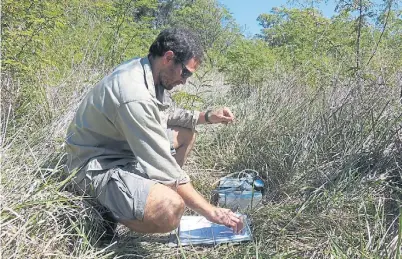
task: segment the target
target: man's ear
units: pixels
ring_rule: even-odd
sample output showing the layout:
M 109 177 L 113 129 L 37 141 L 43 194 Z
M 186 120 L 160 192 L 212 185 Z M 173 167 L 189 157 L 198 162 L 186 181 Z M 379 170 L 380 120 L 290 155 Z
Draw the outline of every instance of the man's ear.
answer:
M 163 56 L 164 65 L 165 64 L 166 64 L 172 61 L 174 61 L 174 59 L 175 55 L 173 51 L 169 50 L 170 51 L 166 51 Z

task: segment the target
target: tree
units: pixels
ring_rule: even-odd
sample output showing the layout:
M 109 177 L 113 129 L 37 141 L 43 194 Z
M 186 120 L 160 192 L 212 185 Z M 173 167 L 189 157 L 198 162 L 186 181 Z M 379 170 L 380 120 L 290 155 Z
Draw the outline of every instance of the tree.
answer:
M 182 8 L 178 9 L 173 13 L 170 25 L 186 27 L 192 29 L 199 37 L 205 49 L 209 63 L 214 66 L 218 65 L 220 59 L 224 54 L 227 49 L 240 35 L 240 30 L 234 19 L 226 8 L 222 7 L 216 0 L 201 0 L 197 1 L 182 1 Z
M 36 68 L 31 66 L 40 66 L 43 60 L 42 52 L 47 46 L 48 40 L 46 38 L 56 30 L 64 27 L 66 20 L 63 11 L 63 7 L 60 1 L 45 1 L 34 0 L 36 1 L 24 0 L 19 1 L 13 0 L 5 0 L 2 4 L 1 24 L 2 30 L 2 43 L 1 47 L 2 53 L 2 71 L 18 76 L 22 76 L 26 73 Z

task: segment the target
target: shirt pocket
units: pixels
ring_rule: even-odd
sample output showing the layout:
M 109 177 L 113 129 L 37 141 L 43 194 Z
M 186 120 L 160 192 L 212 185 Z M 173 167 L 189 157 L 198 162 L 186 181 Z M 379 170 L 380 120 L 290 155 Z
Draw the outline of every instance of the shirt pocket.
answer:
M 169 110 L 170 106 L 166 104 L 163 104 L 159 102 L 157 102 L 157 106 L 159 111 L 160 118 L 160 122 L 163 128 L 165 129 L 167 128 L 167 124 L 169 116 Z

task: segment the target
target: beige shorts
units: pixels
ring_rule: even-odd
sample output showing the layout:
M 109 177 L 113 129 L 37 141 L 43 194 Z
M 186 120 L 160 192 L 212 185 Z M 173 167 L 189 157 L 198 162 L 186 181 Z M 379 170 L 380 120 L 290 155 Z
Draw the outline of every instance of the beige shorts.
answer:
M 121 166 L 111 169 L 96 171 L 80 171 L 73 182 L 74 189 L 81 195 L 85 194 L 95 198 L 103 206 L 110 211 L 116 220 L 143 220 L 146 202 L 151 188 L 156 182 L 150 179 L 138 163 Z M 176 151 L 173 146 L 173 131 L 167 128 L 166 132 L 169 139 L 171 155 L 175 155 Z
M 156 182 L 148 178 L 136 164 L 128 164 L 128 165 L 111 169 L 99 171 L 95 171 L 79 172 L 76 178 L 81 180 L 75 182 L 74 187 L 78 193 L 88 195 L 95 198 L 103 206 L 110 211 L 116 220 L 143 220 L 144 216 L 146 202 L 151 188 Z

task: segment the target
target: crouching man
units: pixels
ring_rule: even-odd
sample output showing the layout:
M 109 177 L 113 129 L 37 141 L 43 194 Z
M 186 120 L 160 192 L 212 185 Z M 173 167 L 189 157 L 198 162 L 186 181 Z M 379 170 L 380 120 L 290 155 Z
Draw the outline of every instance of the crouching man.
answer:
M 151 46 L 147 57 L 132 59 L 119 66 L 109 75 L 104 78 L 89 92 L 80 105 L 68 129 L 67 135 L 68 169 L 71 171 L 75 169 L 79 170 L 74 180 L 76 186 L 84 193 L 93 197 L 111 212 L 114 219 L 136 232 L 149 233 L 165 233 L 177 228 L 186 206 L 204 216 L 210 221 L 230 227 L 236 232 L 242 228 L 242 220 L 228 209 L 218 208 L 208 203 L 193 187 L 188 176 L 181 168 L 194 144 L 196 125 L 206 123 L 230 123 L 235 118 L 228 108 L 205 112 L 191 111 L 177 109 L 169 114 L 170 110 L 165 91 L 185 82 L 196 70 L 203 60 L 203 50 L 195 35 L 185 29 L 168 29 L 161 32 Z

